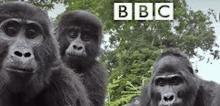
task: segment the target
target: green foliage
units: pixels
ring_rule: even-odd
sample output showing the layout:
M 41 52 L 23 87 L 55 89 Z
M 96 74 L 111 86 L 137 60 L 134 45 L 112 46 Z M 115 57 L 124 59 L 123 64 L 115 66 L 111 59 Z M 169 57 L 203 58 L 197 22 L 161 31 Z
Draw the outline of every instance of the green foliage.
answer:
M 142 46 L 146 46 L 144 47 L 140 47 L 140 49 L 136 48 L 136 50 L 127 50 L 125 49 L 117 54 L 118 55 L 113 55 L 109 52 L 107 52 L 111 54 L 105 54 L 101 60 L 101 61 L 105 61 L 104 63 L 106 64 L 110 64 L 111 60 L 106 63 L 106 57 L 112 56 L 111 57 L 110 59 L 117 58 L 113 60 L 118 60 L 118 62 L 114 67 L 110 68 L 112 66 L 108 65 L 107 69 L 108 68 L 110 70 L 109 75 L 108 97 L 108 103 L 107 101 L 106 105 L 111 106 L 119 106 L 130 102 L 132 98 L 137 97 L 135 96 L 140 96 L 140 91 L 142 91 L 142 88 L 144 84 L 148 81 L 153 71 L 153 67 L 154 61 L 159 55 L 161 51 L 162 50 L 157 49 L 157 48 L 144 45 L 139 45 Z

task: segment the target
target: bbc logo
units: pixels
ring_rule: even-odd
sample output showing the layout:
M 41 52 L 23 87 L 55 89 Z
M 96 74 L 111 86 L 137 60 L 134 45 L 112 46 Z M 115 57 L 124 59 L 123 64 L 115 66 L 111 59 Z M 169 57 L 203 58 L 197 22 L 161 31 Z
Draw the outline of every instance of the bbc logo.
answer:
M 155 3 L 155 17 L 153 15 L 153 3 L 135 3 L 135 20 L 154 20 L 154 19 L 157 20 L 173 20 L 173 3 Z M 132 3 L 114 3 L 114 20 L 132 20 Z

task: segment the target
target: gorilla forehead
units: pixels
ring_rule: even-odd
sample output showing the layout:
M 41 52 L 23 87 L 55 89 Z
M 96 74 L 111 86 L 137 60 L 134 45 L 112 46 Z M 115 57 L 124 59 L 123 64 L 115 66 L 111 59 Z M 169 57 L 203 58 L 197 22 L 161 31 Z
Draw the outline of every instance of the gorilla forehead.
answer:
M 59 23 L 63 23 L 63 25 L 77 24 L 81 25 L 82 24 L 92 25 L 94 28 L 94 26 L 97 27 L 101 27 L 101 22 L 92 14 L 86 11 L 80 10 L 76 11 L 74 11 L 70 13 L 65 14 L 62 18 L 61 22 Z
M 49 28 L 52 27 L 48 25 L 51 25 L 49 18 L 46 12 L 42 10 L 39 8 L 37 8 L 33 5 L 28 3 L 22 2 L 10 2 L 6 4 L 4 4 L 1 6 L 0 7 L 0 22 L 4 21 L 5 19 L 12 18 L 19 18 L 23 20 L 32 20 L 37 22 L 43 26 L 45 26 L 45 28 Z
M 181 57 L 172 56 L 170 55 L 166 55 L 168 56 L 164 56 L 164 57 L 159 59 L 156 64 L 154 68 L 155 70 L 153 71 L 161 73 L 166 72 L 177 72 L 187 70 L 187 67 L 191 67 L 191 63 L 188 60 Z

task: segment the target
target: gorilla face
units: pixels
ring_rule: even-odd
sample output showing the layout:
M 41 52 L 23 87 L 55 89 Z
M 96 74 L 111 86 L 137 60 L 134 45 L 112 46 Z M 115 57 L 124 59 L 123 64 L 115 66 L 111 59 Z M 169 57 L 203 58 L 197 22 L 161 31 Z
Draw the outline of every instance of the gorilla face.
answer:
M 143 96 L 141 99 L 141 106 L 194 106 L 199 88 L 199 80 L 192 69 L 191 63 L 189 61 L 185 56 L 180 53 L 172 51 L 173 52 L 164 53 L 158 60 L 154 68 L 154 74 L 151 81 L 146 87 L 143 92 Z
M 100 44 L 102 36 L 102 27 L 100 22 L 91 13 L 84 11 L 74 11 L 74 12 L 64 15 L 61 20 L 56 32 L 57 34 L 57 39 L 60 44 L 60 52 L 62 59 L 69 62 L 67 63 L 74 63 L 75 65 L 79 63 L 81 65 L 90 64 L 99 55 L 100 49 Z
M 7 87 L 10 91 L 15 92 L 25 92 L 25 90 L 29 89 L 30 93 L 33 89 L 32 95 L 36 94 L 43 89 L 44 83 L 49 82 L 48 80 L 50 79 L 51 73 L 49 70 L 52 65 L 54 60 L 56 62 L 58 53 L 55 45 L 50 34 L 49 20 L 46 13 L 33 5 L 27 3 L 19 2 L 14 3 L 9 3 L 4 5 L 0 7 L 0 49 L 0 77 L 2 80 L 0 84 L 0 88 L 3 87 Z M 30 8 L 27 10 L 25 9 Z

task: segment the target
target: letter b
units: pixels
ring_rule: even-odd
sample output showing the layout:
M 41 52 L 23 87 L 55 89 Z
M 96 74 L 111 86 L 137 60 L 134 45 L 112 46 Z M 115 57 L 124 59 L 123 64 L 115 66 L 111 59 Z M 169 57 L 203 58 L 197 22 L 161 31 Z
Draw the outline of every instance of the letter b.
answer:
M 132 3 L 114 3 L 114 20 L 132 20 Z
M 153 4 L 151 3 L 135 3 L 135 20 L 153 20 L 153 11 L 152 13 L 153 9 Z
M 128 13 L 126 11 L 127 7 L 126 9 L 126 6 L 122 5 L 119 5 L 119 17 L 126 17 Z M 122 13 L 125 13 L 125 15 L 122 15 Z M 123 8 L 123 9 L 122 10 L 122 8 Z

